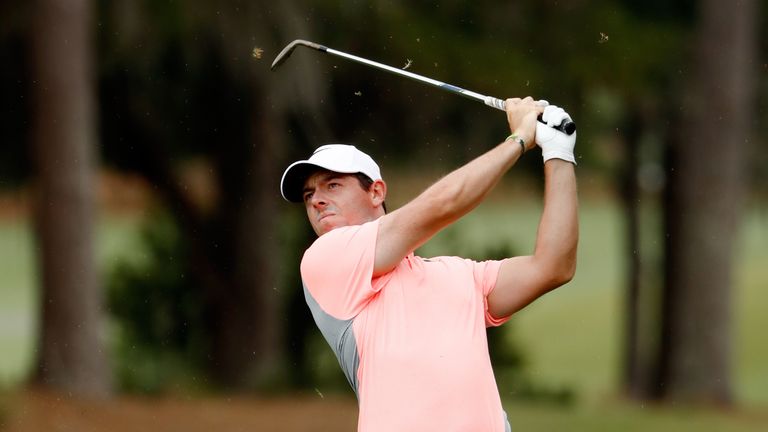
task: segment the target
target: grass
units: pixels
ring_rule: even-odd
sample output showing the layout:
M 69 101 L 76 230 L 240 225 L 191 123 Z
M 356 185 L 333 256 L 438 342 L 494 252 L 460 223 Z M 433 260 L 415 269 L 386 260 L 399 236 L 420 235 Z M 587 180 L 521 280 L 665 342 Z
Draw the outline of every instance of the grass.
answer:
M 768 406 L 768 343 L 763 332 L 768 326 L 768 290 L 768 231 L 768 209 L 763 208 L 749 213 L 742 230 L 741 243 L 737 257 L 736 285 L 734 323 L 736 348 L 734 353 L 735 379 L 738 395 L 743 403 L 752 406 Z
M 528 360 L 528 370 L 539 383 L 557 387 L 566 386 L 577 391 L 578 403 L 567 408 L 543 404 L 533 405 L 509 399 L 504 404 L 516 430 L 624 431 L 659 430 L 735 431 L 763 431 L 768 421 L 768 348 L 762 332 L 768 327 L 768 293 L 765 289 L 768 276 L 768 219 L 764 210 L 754 208 L 747 213 L 741 233 L 736 260 L 734 303 L 734 390 L 741 409 L 737 412 L 644 406 L 623 403 L 617 397 L 623 289 L 622 226 L 617 207 L 608 201 L 581 203 L 581 237 L 577 275 L 570 284 L 546 296 L 519 313 L 511 322 L 507 336 L 521 344 Z M 29 371 L 34 349 L 37 296 L 33 241 L 28 221 L 0 221 L 0 353 L 0 386 L 18 383 Z M 456 252 L 455 245 L 462 245 L 463 253 L 479 255 L 487 248 L 511 244 L 517 253 L 526 253 L 532 249 L 540 208 L 538 201 L 524 201 L 517 208 L 509 209 L 493 203 L 484 204 L 474 213 L 438 236 L 420 252 L 424 256 Z M 137 221 L 132 219 L 101 220 L 98 230 L 98 255 L 103 268 L 121 256 L 132 255 L 140 259 Z M 502 387 L 502 397 L 509 396 Z
M 0 222 L 0 225 L 0 284 L 0 352 L 0 384 L 10 384 L 19 380 L 21 376 L 26 374 L 31 362 L 37 313 L 35 306 L 37 302 L 35 287 L 37 282 L 34 264 L 35 259 L 31 229 L 27 221 Z

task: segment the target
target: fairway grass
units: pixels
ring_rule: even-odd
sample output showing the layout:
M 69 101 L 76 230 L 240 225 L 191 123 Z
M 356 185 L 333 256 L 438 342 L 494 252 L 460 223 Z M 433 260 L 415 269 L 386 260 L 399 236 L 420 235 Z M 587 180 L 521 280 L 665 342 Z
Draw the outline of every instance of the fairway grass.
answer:
M 765 332 L 768 327 L 768 208 L 761 208 L 749 212 L 743 225 L 737 250 L 735 274 L 736 291 L 734 301 L 734 318 L 733 327 L 735 331 L 734 344 L 734 376 L 739 402 L 749 406 L 768 407 L 768 339 Z
M 0 221 L 0 353 L 0 385 L 8 385 L 17 382 L 28 371 L 32 356 L 37 314 L 37 299 L 35 287 L 37 283 L 35 264 L 35 254 L 33 246 L 32 231 L 28 221 Z

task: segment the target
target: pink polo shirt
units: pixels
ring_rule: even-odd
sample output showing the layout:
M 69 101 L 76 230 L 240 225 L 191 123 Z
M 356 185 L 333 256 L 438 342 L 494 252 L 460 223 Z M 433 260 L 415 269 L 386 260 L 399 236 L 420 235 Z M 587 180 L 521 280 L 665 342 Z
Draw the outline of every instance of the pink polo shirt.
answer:
M 338 228 L 318 238 L 306 252 L 301 263 L 301 273 L 308 302 L 318 325 L 339 359 L 340 363 L 357 394 L 359 403 L 358 431 L 503 431 L 508 427 L 491 366 L 487 344 L 486 327 L 500 325 L 509 318 L 496 319 L 488 313 L 487 296 L 494 288 L 500 265 L 499 261 L 477 262 L 456 257 L 421 258 L 409 253 L 390 273 L 372 279 L 378 220 L 363 225 Z

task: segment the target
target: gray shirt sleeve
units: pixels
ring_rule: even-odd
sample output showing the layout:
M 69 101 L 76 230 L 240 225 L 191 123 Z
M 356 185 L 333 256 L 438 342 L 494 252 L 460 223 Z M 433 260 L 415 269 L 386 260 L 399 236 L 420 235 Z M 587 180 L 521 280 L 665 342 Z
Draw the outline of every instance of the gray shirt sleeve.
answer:
M 359 355 L 352 327 L 354 319 L 342 320 L 337 319 L 325 312 L 310 293 L 305 284 L 303 284 L 305 299 L 317 326 L 330 347 L 336 356 L 343 372 L 356 395 L 358 398 L 358 384 L 357 373 L 359 365 Z

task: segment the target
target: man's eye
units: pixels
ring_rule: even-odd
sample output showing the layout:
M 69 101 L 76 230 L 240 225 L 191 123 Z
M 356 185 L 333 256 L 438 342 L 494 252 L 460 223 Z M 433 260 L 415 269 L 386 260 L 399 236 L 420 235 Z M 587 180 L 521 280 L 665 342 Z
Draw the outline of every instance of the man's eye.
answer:
M 313 193 L 307 193 L 305 194 L 304 195 L 303 199 L 305 202 L 312 198 Z
M 329 189 L 333 189 L 341 185 L 338 183 L 330 183 L 328 186 Z

